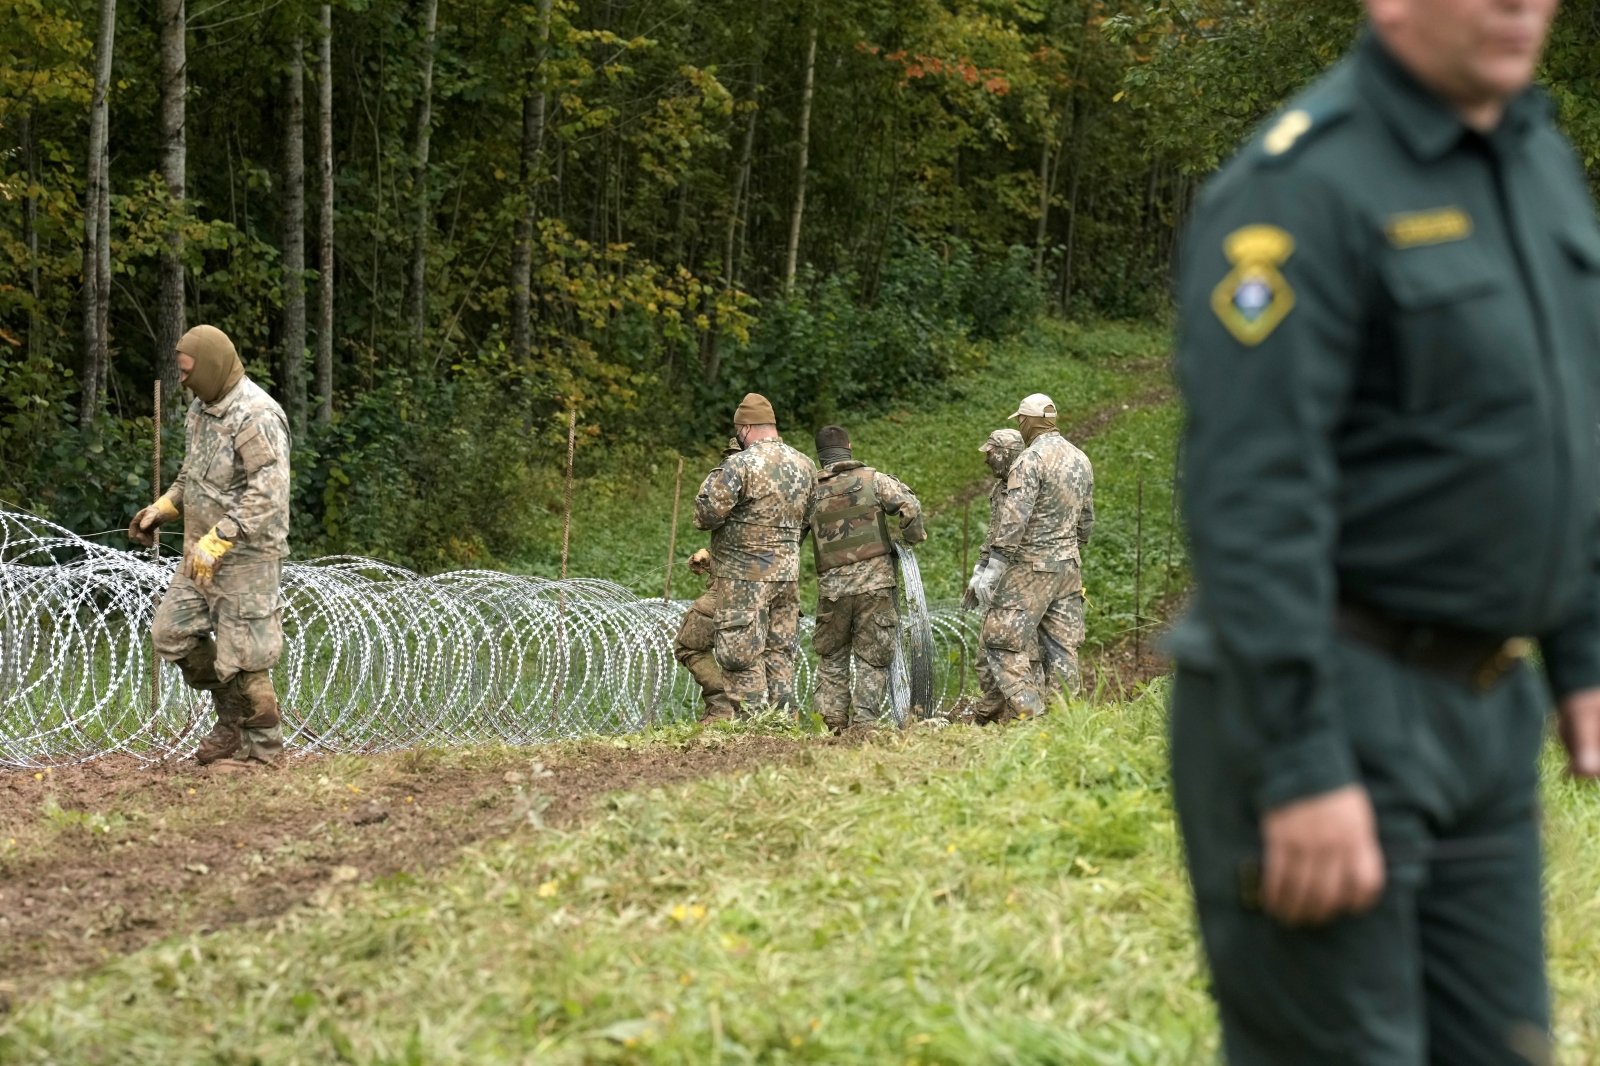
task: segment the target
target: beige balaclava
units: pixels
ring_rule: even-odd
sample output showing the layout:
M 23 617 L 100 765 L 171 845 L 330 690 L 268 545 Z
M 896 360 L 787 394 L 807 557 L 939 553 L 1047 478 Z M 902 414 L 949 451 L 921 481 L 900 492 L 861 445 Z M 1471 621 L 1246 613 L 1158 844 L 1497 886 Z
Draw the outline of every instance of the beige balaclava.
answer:
M 177 344 L 177 351 L 194 359 L 194 365 L 185 383 L 204 404 L 214 404 L 227 395 L 244 376 L 244 368 L 233 343 L 223 331 L 211 325 L 198 325 L 186 332 Z

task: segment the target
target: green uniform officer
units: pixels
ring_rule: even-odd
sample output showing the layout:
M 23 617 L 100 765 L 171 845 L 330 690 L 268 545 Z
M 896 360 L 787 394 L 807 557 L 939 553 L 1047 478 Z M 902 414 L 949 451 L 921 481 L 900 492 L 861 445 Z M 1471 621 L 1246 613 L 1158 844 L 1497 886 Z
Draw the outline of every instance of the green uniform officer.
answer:
M 1349 56 L 1273 119 L 1209 185 L 1183 245 L 1179 378 L 1188 409 L 1182 484 L 1199 593 L 1173 635 L 1172 754 L 1175 797 L 1228 1059 L 1233 1064 L 1494 1064 L 1550 1061 L 1534 768 L 1548 706 L 1557 703 L 1575 774 L 1600 771 L 1600 229 L 1578 164 L 1531 80 L 1557 0 L 1367 0 L 1371 26 Z M 1523 653 L 1536 642 L 1547 668 L 1542 679 Z

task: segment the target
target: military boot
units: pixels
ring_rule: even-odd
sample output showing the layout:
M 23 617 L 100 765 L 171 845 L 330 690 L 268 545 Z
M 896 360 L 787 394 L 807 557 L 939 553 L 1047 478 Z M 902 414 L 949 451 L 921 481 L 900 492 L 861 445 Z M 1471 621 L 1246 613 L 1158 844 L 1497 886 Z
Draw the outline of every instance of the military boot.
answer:
M 243 759 L 273 765 L 277 763 L 283 748 L 280 707 L 272 684 L 270 673 L 266 671 L 240 672 L 235 680 L 244 698 L 246 716 L 241 723 L 243 731 Z
M 243 732 L 240 724 L 247 713 L 244 699 L 235 678 L 213 690 L 213 696 L 217 721 L 209 734 L 201 740 L 195 756 L 197 762 L 203 766 L 231 757 L 240 749 L 243 743 Z

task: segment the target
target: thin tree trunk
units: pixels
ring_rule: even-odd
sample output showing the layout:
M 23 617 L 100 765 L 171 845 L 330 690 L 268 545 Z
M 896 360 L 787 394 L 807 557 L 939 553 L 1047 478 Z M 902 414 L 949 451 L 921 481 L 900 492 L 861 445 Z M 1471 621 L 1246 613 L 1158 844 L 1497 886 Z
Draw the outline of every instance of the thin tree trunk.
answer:
M 552 0 L 538 0 L 538 45 L 533 76 L 539 87 L 526 89 L 523 101 L 520 190 L 524 198 L 517 224 L 512 269 L 512 296 L 511 353 L 514 360 L 522 361 L 529 358 L 531 350 L 531 278 L 533 242 L 536 218 L 535 184 L 541 159 L 546 124 L 547 94 L 542 86 L 552 4 Z
M 39 335 L 42 323 L 39 311 L 41 295 L 41 282 L 37 223 L 38 205 L 34 190 L 38 185 L 38 163 L 32 135 L 32 108 L 22 115 L 20 134 L 25 157 L 25 171 L 28 181 L 23 207 L 24 241 L 28 258 L 28 286 L 31 299 L 27 319 L 27 353 L 30 359 L 37 356 L 42 349 L 42 340 Z
M 326 426 L 332 421 L 334 388 L 333 371 L 334 251 L 334 221 L 333 109 L 331 41 L 331 4 L 325 1 L 320 8 L 320 35 L 318 53 L 319 125 L 317 164 L 320 175 L 318 312 L 316 368 L 317 423 Z
M 297 27 L 291 42 L 286 89 L 286 109 L 283 147 L 284 173 L 282 230 L 282 253 L 284 296 L 280 386 L 284 391 L 288 421 L 296 438 L 302 437 L 305 429 L 307 400 L 305 365 L 306 336 L 305 249 L 303 35 Z
M 742 205 L 748 195 L 753 161 L 753 151 L 761 85 L 760 63 L 758 58 L 754 71 L 751 90 L 751 105 L 747 115 L 739 162 L 725 234 L 723 268 L 725 289 L 738 285 L 738 275 L 735 243 L 743 214 Z
M 101 0 L 87 158 L 84 218 L 85 236 L 83 265 L 82 322 L 83 367 L 79 411 L 80 424 L 88 424 L 103 408 L 108 348 L 105 325 L 109 285 L 109 237 L 108 100 L 115 32 L 116 0 Z
M 1062 313 L 1070 314 L 1071 306 L 1075 245 L 1079 212 L 1081 180 L 1083 169 L 1084 114 L 1080 99 L 1075 98 L 1073 108 L 1073 126 L 1072 175 L 1068 197 L 1068 221 L 1064 244 L 1063 264 L 1059 294 L 1059 302 Z
M 433 68 L 437 25 L 438 0 L 425 0 L 425 40 L 419 103 L 415 131 L 413 158 L 414 162 L 412 189 L 412 249 L 409 279 L 408 319 L 413 356 L 420 354 L 426 322 L 426 271 L 428 204 L 427 184 L 431 130 Z
M 182 228 L 186 194 L 186 15 L 185 0 L 161 0 L 160 11 L 161 95 L 160 104 L 161 176 L 173 209 L 159 266 L 159 289 L 155 361 L 166 406 L 175 411 L 181 404 L 175 348 L 186 328 Z
M 809 129 L 814 89 L 815 63 L 817 44 L 817 28 L 814 24 L 809 31 L 804 85 L 799 122 L 799 140 L 796 171 L 796 189 L 790 224 L 783 287 L 786 293 L 792 290 L 798 264 L 798 256 L 807 181 L 809 137 Z

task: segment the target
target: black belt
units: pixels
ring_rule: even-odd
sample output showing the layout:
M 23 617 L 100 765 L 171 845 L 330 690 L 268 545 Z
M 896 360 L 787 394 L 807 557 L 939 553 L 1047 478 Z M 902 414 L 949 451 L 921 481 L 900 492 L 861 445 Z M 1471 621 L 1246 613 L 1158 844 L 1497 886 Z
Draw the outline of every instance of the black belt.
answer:
M 1338 607 L 1338 627 L 1340 632 L 1401 662 L 1464 683 L 1482 693 L 1494 687 L 1532 650 L 1532 641 L 1522 637 L 1504 637 L 1444 624 L 1414 622 L 1393 617 L 1373 607 L 1343 600 Z

